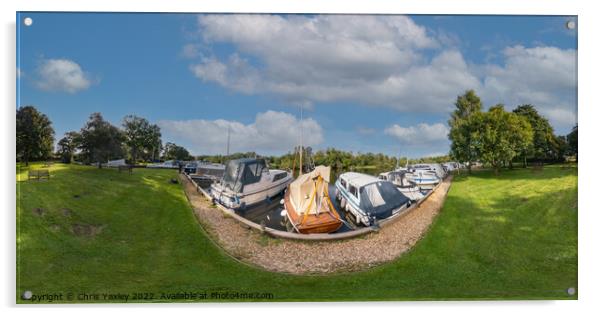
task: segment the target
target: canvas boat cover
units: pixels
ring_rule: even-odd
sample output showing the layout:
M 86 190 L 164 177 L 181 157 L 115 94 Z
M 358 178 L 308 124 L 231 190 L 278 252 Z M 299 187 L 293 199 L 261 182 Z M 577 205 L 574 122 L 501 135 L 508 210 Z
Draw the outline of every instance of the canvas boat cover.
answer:
M 386 181 L 378 181 L 360 188 L 360 208 L 369 215 L 381 219 L 391 216 L 393 211 L 407 203 L 408 203 L 409 199 L 401 193 L 393 183 Z
M 224 186 L 235 192 L 242 192 L 245 185 L 252 184 L 260 181 L 263 171 L 267 169 L 266 163 L 264 159 L 244 158 L 229 161 L 224 172 L 223 183 Z
M 331 209 L 327 206 L 328 201 L 322 200 L 327 195 L 328 185 L 330 178 L 330 167 L 322 166 L 318 166 L 312 171 L 300 176 L 289 185 L 289 191 L 290 201 L 294 208 L 294 211 L 299 215 L 305 212 L 310 206 L 309 214 L 318 214 L 322 212 L 327 212 Z M 323 181 L 317 181 L 321 177 Z M 312 196 L 314 196 L 313 203 L 312 202 Z M 316 190 L 315 195 L 314 194 L 314 190 Z

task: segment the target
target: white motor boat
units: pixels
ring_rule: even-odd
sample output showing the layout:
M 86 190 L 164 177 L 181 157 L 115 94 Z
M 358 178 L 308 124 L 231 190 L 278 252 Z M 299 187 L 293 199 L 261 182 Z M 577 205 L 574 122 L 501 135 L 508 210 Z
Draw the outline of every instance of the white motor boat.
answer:
M 228 161 L 223 178 L 217 183 L 211 185 L 210 193 L 214 201 L 234 210 L 244 209 L 250 206 L 270 199 L 282 193 L 285 189 L 292 181 L 292 173 L 282 170 L 272 170 L 268 169 L 265 159 L 246 158 Z
M 446 172 L 441 164 L 435 163 L 431 163 L 433 164 L 416 164 L 411 166 L 410 169 L 417 171 L 431 171 L 435 173 L 435 175 L 441 179 L 445 178 L 446 174 Z
M 420 170 L 416 170 L 406 175 L 409 181 L 417 186 L 421 189 L 433 189 L 441 180 L 434 171 Z
M 406 170 L 397 170 L 395 171 L 385 172 L 380 174 L 378 178 L 382 180 L 388 181 L 393 183 L 397 187 L 400 192 L 407 197 L 413 202 L 423 199 L 425 195 L 421 192 L 420 187 L 413 182 L 406 176 L 411 173 Z
M 404 210 L 411 204 L 410 199 L 404 195 L 396 188 L 394 184 L 388 181 L 384 181 L 369 175 L 353 172 L 347 172 L 340 175 L 335 184 L 336 190 L 336 197 L 340 202 L 341 208 L 352 215 L 355 219 L 356 224 L 362 224 L 366 226 L 372 226 L 379 220 L 387 218 Z

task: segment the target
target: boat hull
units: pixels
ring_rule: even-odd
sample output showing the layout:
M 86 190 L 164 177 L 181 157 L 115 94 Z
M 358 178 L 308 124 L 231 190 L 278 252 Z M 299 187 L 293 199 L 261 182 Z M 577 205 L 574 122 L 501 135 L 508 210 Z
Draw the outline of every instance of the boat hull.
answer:
M 244 209 L 265 201 L 281 194 L 292 180 L 290 178 L 262 190 L 255 191 L 251 193 L 246 193 L 238 194 L 234 193 L 229 190 L 224 190 L 221 186 L 214 184 L 211 189 L 211 194 L 214 200 L 227 207 L 234 210 Z
M 304 222 L 302 216 L 298 214 L 290 200 L 289 191 L 286 191 L 284 199 L 284 206 L 288 219 L 299 233 L 304 234 L 330 233 L 338 230 L 342 226 L 342 222 L 336 210 L 327 211 L 316 214 L 311 214 L 306 217 Z

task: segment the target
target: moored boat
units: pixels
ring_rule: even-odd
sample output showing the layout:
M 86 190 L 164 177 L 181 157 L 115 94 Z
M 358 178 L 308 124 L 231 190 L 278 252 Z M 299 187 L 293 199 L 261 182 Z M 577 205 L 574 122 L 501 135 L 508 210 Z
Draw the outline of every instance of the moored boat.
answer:
M 420 189 L 420 187 L 410 180 L 408 176 L 411 173 L 406 170 L 395 170 L 397 171 L 384 172 L 379 175 L 379 179 L 391 182 L 397 187 L 400 192 L 407 197 L 413 202 L 417 201 L 421 199 L 425 196 Z
M 200 176 L 203 176 L 212 180 L 216 181 L 222 178 L 225 172 L 226 166 L 222 164 L 205 162 L 198 162 L 195 173 Z
M 433 189 L 441 180 L 434 171 L 421 170 L 416 170 L 406 175 L 409 181 L 417 186 L 422 189 Z
M 362 224 L 366 226 L 372 226 L 379 220 L 387 218 L 402 211 L 410 205 L 410 200 L 397 189 L 394 184 L 388 181 L 384 181 L 369 175 L 353 172 L 347 172 L 340 175 L 335 184 L 337 193 L 336 196 L 340 202 L 341 208 L 350 213 L 355 219 L 356 224 Z
M 217 183 L 211 184 L 210 193 L 214 201 L 232 209 L 243 209 L 250 206 L 270 199 L 282 193 L 292 180 L 292 173 L 282 170 L 268 169 L 265 159 L 247 158 L 230 160 L 227 165 L 222 179 Z
M 328 191 L 328 186 L 330 179 L 330 167 L 318 166 L 313 171 L 301 175 L 289 185 L 284 197 L 284 207 L 288 220 L 292 227 L 296 232 L 304 234 L 319 233 L 329 233 L 338 230 L 342 224 L 341 218 L 332 204 Z

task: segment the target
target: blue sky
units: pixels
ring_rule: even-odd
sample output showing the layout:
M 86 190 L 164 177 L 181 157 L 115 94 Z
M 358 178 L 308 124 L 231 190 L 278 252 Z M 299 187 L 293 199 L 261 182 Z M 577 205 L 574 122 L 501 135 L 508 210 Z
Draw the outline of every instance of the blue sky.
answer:
M 557 133 L 566 134 L 576 122 L 576 30 L 566 29 L 566 21 L 576 21 L 576 17 L 542 16 L 418 16 L 252 15 L 33 13 L 19 13 L 17 22 L 28 16 L 34 21 L 30 27 L 18 22 L 18 104 L 33 104 L 52 119 L 58 140 L 67 131 L 80 130 L 90 113 L 98 111 L 117 126 L 128 113 L 142 116 L 162 126 L 163 140 L 185 145 L 193 154 L 225 153 L 227 129 L 231 127 L 231 151 L 254 151 L 264 154 L 280 154 L 291 150 L 298 143 L 301 129 L 305 143 L 319 149 L 331 147 L 358 152 L 378 152 L 415 157 L 447 153 L 449 147 L 446 122 L 456 97 L 467 89 L 475 89 L 488 107 L 501 102 L 510 110 L 519 104 L 532 103 L 549 118 Z M 301 106 L 304 110 L 303 121 L 300 116 Z

